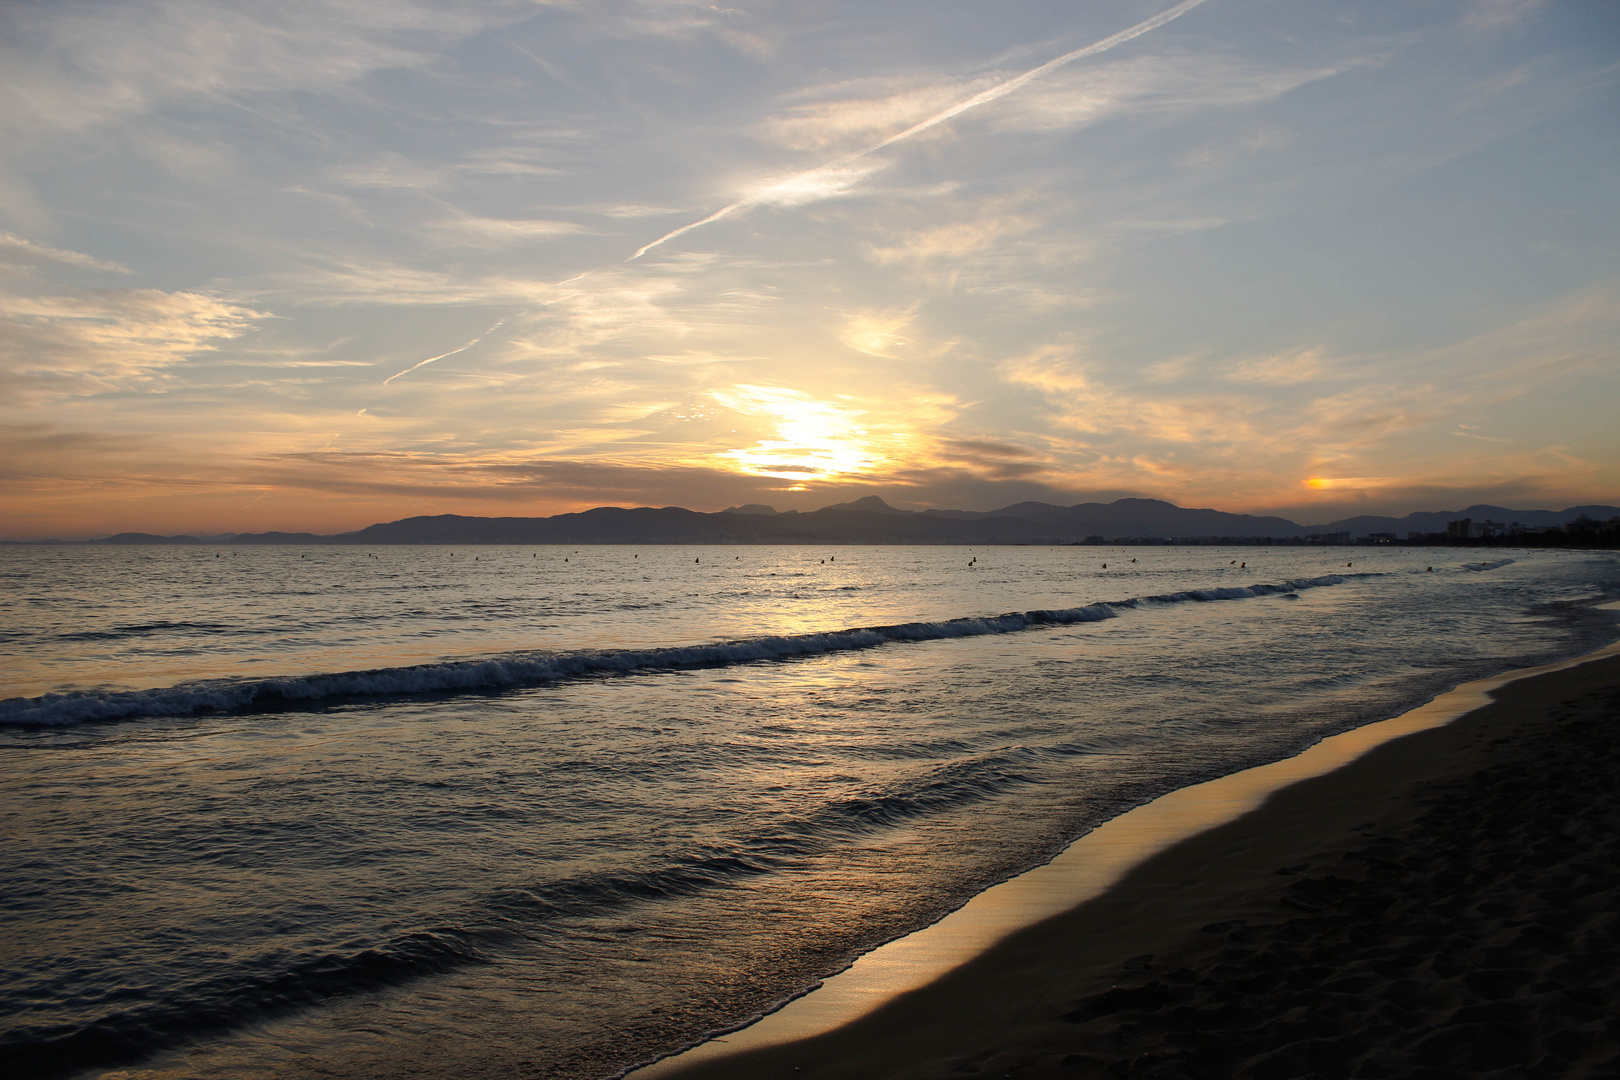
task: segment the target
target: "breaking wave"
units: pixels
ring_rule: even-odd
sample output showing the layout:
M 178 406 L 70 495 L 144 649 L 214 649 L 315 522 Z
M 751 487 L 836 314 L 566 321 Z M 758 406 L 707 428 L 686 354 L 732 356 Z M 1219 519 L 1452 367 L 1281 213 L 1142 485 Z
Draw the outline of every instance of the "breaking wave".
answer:
M 1101 621 L 1135 608 L 1271 596 L 1342 583 L 1346 577 L 1331 575 L 1276 584 L 1192 590 L 1077 607 L 905 623 L 791 635 L 773 635 L 704 644 L 639 649 L 512 653 L 500 656 L 347 672 L 252 679 L 212 680 L 149 690 L 69 692 L 0 701 L 0 724 L 49 726 L 147 716 L 170 716 L 239 711 L 327 699 L 515 688 L 589 676 L 711 667 L 866 649 L 888 644 L 1005 634 L 1037 628 Z

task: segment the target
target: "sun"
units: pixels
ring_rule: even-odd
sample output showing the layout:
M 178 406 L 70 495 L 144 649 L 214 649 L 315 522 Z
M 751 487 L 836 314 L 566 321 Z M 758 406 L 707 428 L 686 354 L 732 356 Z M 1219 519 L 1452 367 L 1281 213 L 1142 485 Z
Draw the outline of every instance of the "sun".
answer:
M 863 422 L 865 411 L 847 404 L 818 400 L 798 390 L 741 384 L 724 391 L 712 391 L 713 398 L 726 407 L 763 421 L 773 430 L 772 437 L 763 438 L 750 446 L 722 451 L 717 456 L 731 461 L 732 467 L 745 474 L 796 481 L 801 491 L 805 481 L 846 479 L 881 471 L 893 460 L 882 443 L 894 441 L 891 433 L 875 439 Z

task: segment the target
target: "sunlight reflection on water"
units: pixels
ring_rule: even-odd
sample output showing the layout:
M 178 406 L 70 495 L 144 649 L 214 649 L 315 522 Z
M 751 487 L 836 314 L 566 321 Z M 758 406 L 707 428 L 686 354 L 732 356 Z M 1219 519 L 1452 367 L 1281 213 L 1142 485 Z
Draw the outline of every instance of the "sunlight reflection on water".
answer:
M 749 1016 L 1048 856 L 1093 824 L 1165 791 L 1284 755 L 1331 732 L 1389 715 L 1464 677 L 1580 651 L 1613 632 L 1613 616 L 1542 600 L 1603 593 L 1617 577 L 1612 558 L 1542 553 L 1487 572 L 1422 572 L 1432 552 L 1357 558 L 1359 577 L 1281 597 L 1135 606 L 1108 620 L 771 661 L 575 680 L 513 689 L 336 700 L 237 712 L 5 731 L 4 805 L 21 825 L 4 875 L 8 1049 L 77 1068 L 99 1062 L 126 1075 L 601 1076 Z M 562 648 L 697 641 L 1063 606 L 1345 570 L 1334 551 L 1243 549 L 1241 579 L 1220 549 L 1137 549 L 1131 572 L 1101 571 L 1108 549 L 994 549 L 971 555 L 959 549 L 703 549 L 687 563 L 682 549 L 583 549 L 572 592 L 556 587 L 559 569 L 513 569 L 532 549 L 495 549 L 450 571 L 447 550 L 390 549 L 393 576 L 332 596 L 199 571 L 197 553 L 52 552 L 7 581 L 7 610 L 71 596 L 84 621 L 49 612 L 32 623 L 38 635 L 190 621 L 225 624 L 216 657 L 177 666 L 216 675 L 258 651 L 280 671 L 497 650 L 505 643 Z M 151 630 L 54 655 L 38 640 L 6 643 L 39 680 L 69 669 L 88 682 L 103 656 L 121 681 L 150 686 L 172 661 L 150 646 L 194 632 Z M 355 550 L 256 552 L 289 579 L 367 578 Z M 456 615 L 439 637 L 410 565 Z M 733 564 L 699 572 L 718 551 Z M 141 569 L 135 584 L 108 569 Z

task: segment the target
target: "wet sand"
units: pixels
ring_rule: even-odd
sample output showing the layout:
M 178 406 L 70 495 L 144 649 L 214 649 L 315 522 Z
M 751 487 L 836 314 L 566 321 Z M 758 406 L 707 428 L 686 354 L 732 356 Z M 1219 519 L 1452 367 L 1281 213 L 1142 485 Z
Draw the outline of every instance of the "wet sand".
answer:
M 1442 727 L 1390 741 L 1337 771 L 1283 788 L 1256 810 L 1149 858 L 1102 895 L 1014 935 L 936 981 L 824 1035 L 693 1064 L 672 1074 L 686 1080 L 789 1077 L 1431 1077 L 1620 1076 L 1620 858 L 1620 656 L 1506 684 L 1492 703 Z

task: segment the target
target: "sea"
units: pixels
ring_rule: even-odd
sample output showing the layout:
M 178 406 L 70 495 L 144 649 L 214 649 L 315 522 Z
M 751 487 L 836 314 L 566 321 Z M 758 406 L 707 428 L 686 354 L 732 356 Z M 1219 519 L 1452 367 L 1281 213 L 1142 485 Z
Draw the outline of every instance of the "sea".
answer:
M 932 923 L 986 887 L 1044 862 L 1099 823 L 1166 792 L 1297 752 L 1329 734 L 1398 714 L 1465 680 L 1585 653 L 1619 638 L 1620 561 L 1614 553 L 1397 547 L 812 547 L 62 546 L 0 547 L 0 1066 L 8 1077 L 608 1078 L 741 1024 L 808 990 L 877 945 Z

